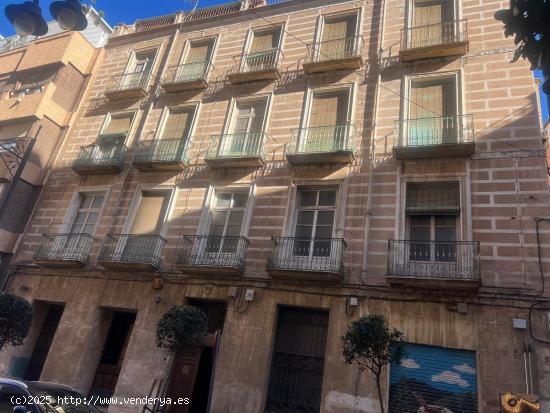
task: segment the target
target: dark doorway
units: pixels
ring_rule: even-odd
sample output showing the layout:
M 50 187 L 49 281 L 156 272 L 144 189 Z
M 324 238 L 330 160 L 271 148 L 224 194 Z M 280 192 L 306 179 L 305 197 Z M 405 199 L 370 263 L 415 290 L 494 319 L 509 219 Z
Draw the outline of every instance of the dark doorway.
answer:
M 114 393 L 124 358 L 124 356 L 136 317 L 135 313 L 116 311 L 112 311 L 112 319 L 103 349 L 101 358 L 90 391 L 90 395 L 105 397 L 111 397 Z
M 312 413 L 320 411 L 326 342 L 328 326 L 328 312 L 303 309 L 280 307 L 274 347 L 270 376 L 267 405 L 267 411 L 275 413 Z
M 226 303 L 221 301 L 211 301 L 190 299 L 188 303 L 199 308 L 208 315 L 208 334 L 203 347 L 189 347 L 176 354 L 168 389 L 168 396 L 174 398 L 190 398 L 190 405 L 174 405 L 170 407 L 169 413 L 207 413 L 210 395 L 219 342 L 221 337 L 227 309 Z
M 64 309 L 64 304 L 47 304 L 46 314 L 29 363 L 24 375 L 24 380 L 33 381 L 39 380 L 57 329 Z

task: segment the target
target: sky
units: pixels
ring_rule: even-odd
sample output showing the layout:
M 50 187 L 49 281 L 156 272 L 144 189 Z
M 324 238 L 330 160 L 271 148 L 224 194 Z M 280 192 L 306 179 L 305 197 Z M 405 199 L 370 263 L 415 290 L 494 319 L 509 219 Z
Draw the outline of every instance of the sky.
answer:
M 121 23 L 132 23 L 136 20 L 151 17 L 172 13 L 179 10 L 188 10 L 192 8 L 193 0 L 95 0 L 94 8 L 104 12 L 106 21 L 112 26 Z M 8 4 L 17 3 L 21 3 L 25 0 L 0 0 L 0 34 L 4 36 L 9 36 L 13 34 L 13 29 L 6 18 L 3 10 Z M 231 2 L 233 0 L 199 0 L 199 7 L 206 7 L 218 4 Z M 546 96 L 541 90 L 541 99 L 544 121 L 548 120 L 548 101 Z M 51 0 L 39 0 L 46 20 L 52 19 L 48 9 Z M 91 0 L 85 0 L 84 3 L 90 4 Z M 542 78 L 541 73 L 535 73 L 538 77 Z

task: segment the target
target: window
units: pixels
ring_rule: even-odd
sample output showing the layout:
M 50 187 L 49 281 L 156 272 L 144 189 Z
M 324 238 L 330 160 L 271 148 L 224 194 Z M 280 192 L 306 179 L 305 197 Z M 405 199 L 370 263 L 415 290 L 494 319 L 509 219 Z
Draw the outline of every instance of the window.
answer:
M 414 146 L 455 143 L 459 134 L 461 121 L 457 114 L 457 95 L 455 78 L 447 78 L 432 79 L 413 79 L 410 84 L 408 144 Z
M 267 99 L 251 101 L 237 101 L 233 113 L 233 117 L 229 127 L 229 133 L 224 140 L 221 153 L 225 156 L 240 156 L 246 153 L 256 153 L 262 141 L 267 105 Z
M 334 60 L 341 59 L 355 55 L 356 44 L 357 20 L 357 14 L 344 16 L 326 17 L 324 21 L 318 60 Z
M 137 211 L 134 217 L 130 231 L 131 234 L 143 235 L 148 234 L 160 234 L 165 218 L 167 212 L 170 199 L 170 193 L 165 191 L 143 191 L 141 197 Z
M 104 194 L 84 193 L 79 194 L 80 204 L 75 216 L 69 229 L 69 233 L 74 234 L 93 234 L 94 229 L 98 219 L 101 208 L 103 204 L 104 198 Z
M 156 53 L 156 49 L 152 51 L 136 52 L 132 61 L 128 66 L 125 74 L 122 78 L 120 86 L 124 89 L 139 88 L 145 88 L 152 68 Z
M 195 107 L 186 107 L 184 108 L 169 108 L 167 111 L 161 133 L 159 137 L 161 139 L 188 139 L 192 124 L 193 119 L 195 112 Z
M 295 233 L 296 241 L 294 247 L 294 256 L 325 257 L 331 256 L 331 247 L 335 220 L 337 188 L 309 189 L 304 188 L 299 190 Z
M 50 69 L 48 70 L 43 70 L 38 72 L 30 73 L 25 74 L 18 78 L 18 85 L 16 90 L 10 92 L 10 97 L 19 97 L 43 92 L 46 84 L 52 81 L 55 77 L 56 73 L 56 69 Z
M 442 23 L 454 21 L 454 17 L 453 0 L 437 0 L 433 1 L 429 0 L 416 0 L 413 4 L 413 8 L 411 25 L 416 29 L 412 31 L 412 37 L 411 42 L 414 47 L 426 47 L 434 45 L 446 43 L 452 33 L 453 29 L 452 25 L 448 27 Z
M 408 229 L 408 237 L 410 242 L 409 261 L 450 262 L 455 262 L 457 257 L 456 244 L 458 236 L 457 228 L 460 211 L 459 183 L 425 183 L 421 184 L 411 183 L 407 184 L 406 212 Z
M 209 240 L 207 248 L 207 252 L 212 253 L 218 252 L 231 253 L 235 253 L 238 243 L 235 237 L 240 237 L 243 231 L 243 227 L 249 195 L 249 191 L 217 191 L 214 197 L 209 232 L 209 236 L 214 237 Z M 228 239 L 225 237 L 232 237 Z
M 343 90 L 334 90 L 314 92 L 312 96 L 307 128 L 300 135 L 300 150 L 304 152 L 321 152 L 344 148 L 347 148 L 348 138 L 350 134 L 349 114 L 350 98 L 351 92 L 348 88 Z
M 107 117 L 99 137 L 101 142 L 122 143 L 126 138 L 130 130 L 135 113 L 133 112 L 128 112 L 126 113 L 119 113 L 109 114 Z
M 244 71 L 260 71 L 273 68 L 277 62 L 279 46 L 281 35 L 281 29 L 269 29 L 271 30 L 254 31 L 252 34 L 252 40 L 250 45 L 249 52 L 244 62 Z
M 272 358 L 267 401 L 267 410 L 279 412 L 320 412 L 321 396 L 328 325 L 328 312 L 289 308 L 280 308 Z
M 211 59 L 214 46 L 214 39 L 210 39 L 206 41 L 191 42 L 188 48 L 187 52 L 183 61 L 183 65 L 179 67 L 176 77 L 178 81 L 186 81 L 205 78 Z

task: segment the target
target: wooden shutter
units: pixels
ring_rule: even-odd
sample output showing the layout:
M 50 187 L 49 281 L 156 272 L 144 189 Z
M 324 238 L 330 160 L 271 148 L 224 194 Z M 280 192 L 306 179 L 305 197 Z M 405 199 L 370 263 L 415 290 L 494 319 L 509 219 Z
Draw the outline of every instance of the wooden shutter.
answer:
M 209 61 L 210 56 L 213 44 L 210 42 L 201 44 L 191 45 L 185 61 L 187 63 L 191 63 L 204 62 Z
M 157 234 L 159 233 L 164 220 L 164 216 L 168 205 L 169 197 L 167 193 L 151 192 L 143 192 L 142 196 L 131 230 L 131 234 Z
M 348 92 L 346 91 L 340 91 L 336 92 L 324 93 L 315 94 L 313 98 L 309 127 L 330 126 L 340 125 L 347 122 Z
M 186 110 L 170 110 L 167 116 L 162 135 L 162 139 L 179 139 L 186 136 L 189 130 L 191 122 L 192 116 L 192 110 L 188 109 Z
M 426 3 L 416 2 L 414 10 L 414 27 L 430 25 L 442 23 L 445 19 L 444 20 L 444 15 L 446 7 L 444 2 L 434 2 Z
M 352 16 L 348 16 L 329 19 L 325 20 L 323 31 L 322 42 L 327 41 L 347 38 L 355 36 L 356 26 L 356 16 L 354 15 Z
M 460 202 L 459 185 L 455 182 L 439 182 L 437 183 L 430 183 L 416 184 L 412 183 L 407 185 L 406 207 L 405 211 L 407 215 L 460 215 Z
M 130 129 L 131 124 L 134 114 L 129 112 L 128 114 L 118 115 L 111 115 L 111 118 L 106 126 L 102 132 L 102 134 L 127 133 Z
M 279 31 L 272 31 L 270 32 L 258 33 L 254 33 L 252 43 L 250 50 L 250 53 L 255 53 L 267 51 L 274 49 L 278 47 L 279 37 Z

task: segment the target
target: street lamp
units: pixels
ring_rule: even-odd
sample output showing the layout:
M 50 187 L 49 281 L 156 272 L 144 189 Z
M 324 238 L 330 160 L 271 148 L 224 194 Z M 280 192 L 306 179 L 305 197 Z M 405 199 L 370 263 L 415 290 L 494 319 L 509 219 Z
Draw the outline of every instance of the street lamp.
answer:
M 5 9 L 6 16 L 14 28 L 17 34 L 21 36 L 33 35 L 40 36 L 47 34 L 48 28 L 42 14 L 39 4 L 39 0 L 33 0 L 18 4 L 14 4 L 8 5 Z M 60 27 L 65 30 L 74 30 L 79 31 L 84 30 L 87 26 L 87 19 L 84 13 L 80 0 L 64 0 L 62 1 L 54 1 L 50 6 L 50 11 L 55 20 L 59 23 Z

